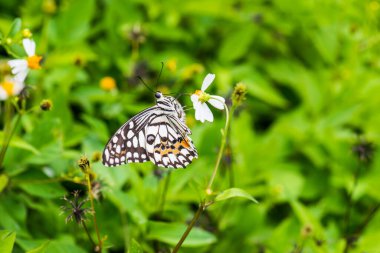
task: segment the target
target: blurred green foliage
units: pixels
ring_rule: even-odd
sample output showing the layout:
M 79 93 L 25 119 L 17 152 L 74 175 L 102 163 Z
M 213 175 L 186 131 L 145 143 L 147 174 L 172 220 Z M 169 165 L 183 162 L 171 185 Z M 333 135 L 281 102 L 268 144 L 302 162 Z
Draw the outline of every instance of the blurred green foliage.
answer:
M 216 79 L 209 92 L 229 98 L 236 83 L 241 82 L 248 86 L 247 100 L 236 110 L 231 122 L 231 132 L 222 165 L 216 180 L 216 191 L 234 186 L 244 189 L 260 201 L 260 205 L 238 199 L 215 203 L 206 210 L 182 247 L 181 252 L 322 252 L 378 252 L 380 248 L 379 182 L 380 176 L 380 157 L 375 147 L 380 142 L 379 129 L 380 86 L 379 35 L 380 1 L 330 0 L 305 1 L 275 0 L 168 1 L 114 0 L 27 0 L 23 1 L 1 0 L 0 5 L 0 36 L 3 46 L 7 38 L 12 39 L 10 52 L 22 53 L 20 29 L 29 28 L 37 45 L 37 53 L 44 56 L 43 69 L 30 73 L 25 83 L 31 86 L 28 107 L 37 109 L 23 117 L 7 153 L 0 177 L 0 252 L 46 252 L 90 252 L 91 245 L 84 231 L 73 223 L 65 224 L 65 216 L 60 215 L 60 206 L 65 204 L 61 198 L 76 189 L 86 190 L 80 181 L 83 176 L 76 163 L 83 153 L 94 160 L 92 164 L 103 195 L 95 204 L 101 235 L 107 236 L 104 252 L 166 252 L 176 244 L 202 198 L 215 161 L 221 136 L 220 129 L 224 124 L 223 113 L 215 110 L 216 121 L 210 125 L 194 121 L 193 111 L 187 111 L 188 123 L 193 132 L 192 138 L 199 152 L 199 158 L 186 169 L 173 170 L 168 181 L 168 171 L 154 168 L 151 163 L 127 165 L 115 168 L 105 168 L 96 158 L 113 132 L 134 114 L 154 104 L 154 96 L 137 80 L 140 75 L 153 89 L 162 63 L 166 64 L 158 86 L 162 92 L 190 93 L 199 88 L 205 73 L 216 73 Z M 100 82 L 106 75 L 115 79 L 117 88 L 110 90 L 101 89 Z M 50 111 L 37 110 L 42 99 L 50 99 L 54 105 Z M 191 106 L 189 97 L 181 97 L 181 104 Z M 165 203 L 162 198 L 166 182 L 168 190 Z M 89 231 L 95 239 L 95 231 L 89 221 Z M 10 32 L 15 17 L 20 19 Z M 9 56 L 1 49 L 2 60 Z

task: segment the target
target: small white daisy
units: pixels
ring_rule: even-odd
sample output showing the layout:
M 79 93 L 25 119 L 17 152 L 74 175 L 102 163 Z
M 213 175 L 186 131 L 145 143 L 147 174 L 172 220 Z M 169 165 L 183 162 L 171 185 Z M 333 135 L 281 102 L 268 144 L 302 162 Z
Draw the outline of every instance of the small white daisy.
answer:
M 29 69 L 39 69 L 40 67 L 40 62 L 42 58 L 42 57 L 35 54 L 35 50 L 36 46 L 35 42 L 31 39 L 23 39 L 23 43 L 24 49 L 27 55 L 27 59 L 17 59 L 8 61 L 8 63 L 12 70 L 12 74 L 16 75 L 15 76 L 15 79 L 19 81 L 24 81 L 28 73 Z
M 191 95 L 191 99 L 195 110 L 195 119 L 201 121 L 202 123 L 206 120 L 210 122 L 213 122 L 214 117 L 210 109 L 206 103 L 207 102 L 213 106 L 218 109 L 223 110 L 225 105 L 225 100 L 223 97 L 215 95 L 210 95 L 205 92 L 205 91 L 210 85 L 213 81 L 215 77 L 215 74 L 207 74 L 207 75 L 204 79 L 202 85 L 201 90 L 196 90 L 194 94 Z
M 17 95 L 22 91 L 25 86 L 23 82 L 14 78 L 8 77 L 7 77 L 1 82 L 0 83 L 0 100 L 5 100 L 9 97 Z

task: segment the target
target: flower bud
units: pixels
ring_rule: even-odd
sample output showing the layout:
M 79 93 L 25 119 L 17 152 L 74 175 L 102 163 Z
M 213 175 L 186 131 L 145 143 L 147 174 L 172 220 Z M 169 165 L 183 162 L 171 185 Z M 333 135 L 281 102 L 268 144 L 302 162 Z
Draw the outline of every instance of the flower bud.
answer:
M 45 99 L 41 101 L 40 106 L 41 110 L 46 111 L 50 111 L 52 109 L 53 105 L 51 100 L 49 99 Z
M 25 38 L 31 38 L 32 36 L 32 35 L 31 31 L 27 28 L 26 28 L 22 30 L 22 36 Z
M 246 98 L 247 91 L 247 87 L 246 85 L 242 83 L 238 83 L 237 85 L 236 83 L 234 90 L 232 94 L 232 103 L 234 107 L 236 107 L 240 105 Z

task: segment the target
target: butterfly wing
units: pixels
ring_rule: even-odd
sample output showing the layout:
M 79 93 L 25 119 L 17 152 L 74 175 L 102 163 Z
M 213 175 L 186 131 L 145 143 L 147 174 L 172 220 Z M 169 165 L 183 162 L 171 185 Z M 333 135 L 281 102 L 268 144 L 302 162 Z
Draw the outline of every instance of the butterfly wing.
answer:
M 190 129 L 177 117 L 168 115 L 163 115 L 153 118 L 152 120 L 146 127 L 146 149 L 149 159 L 158 166 L 169 168 L 184 168 L 191 163 L 193 159 L 198 157 L 196 149 L 191 139 L 187 134 L 191 133 Z
M 103 164 L 108 167 L 111 167 L 134 162 L 144 162 L 149 160 L 146 150 L 146 138 L 145 131 L 146 127 L 154 113 L 157 108 L 155 105 L 141 112 L 133 117 L 118 129 L 115 134 L 111 137 L 106 146 L 103 152 L 102 159 Z
M 170 101 L 177 106 L 176 110 L 180 112 L 180 116 L 176 114 L 166 114 L 156 105 L 141 112 L 132 118 L 119 128 L 113 136 L 109 140 L 103 152 L 102 161 L 105 166 L 111 167 L 129 163 L 150 161 L 159 166 L 169 168 L 184 168 L 191 163 L 193 159 L 198 157 L 196 149 L 190 137 L 188 135 L 192 133 L 185 123 L 185 115 L 178 101 L 174 100 Z

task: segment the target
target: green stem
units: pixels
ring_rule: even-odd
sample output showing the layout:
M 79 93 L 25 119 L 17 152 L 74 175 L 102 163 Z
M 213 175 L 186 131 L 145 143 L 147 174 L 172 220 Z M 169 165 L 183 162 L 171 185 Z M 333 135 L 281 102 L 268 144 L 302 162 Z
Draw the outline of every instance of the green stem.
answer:
M 82 225 L 90 241 L 94 247 L 95 249 L 97 245 L 96 245 L 91 236 L 85 223 L 83 219 L 82 221 Z
M 229 151 L 230 161 L 228 168 L 227 167 L 229 178 L 229 185 L 231 188 L 234 187 L 234 183 L 235 181 L 234 176 L 233 165 L 232 160 L 233 162 L 233 154 L 231 146 L 231 137 L 230 139 L 231 131 L 231 123 L 232 121 L 230 119 L 228 126 L 228 133 L 226 139 L 227 139 L 227 143 L 226 144 Z M 231 118 L 234 116 L 234 111 L 235 113 L 236 106 L 233 105 L 231 108 L 230 112 Z
M 171 176 L 171 172 L 169 170 L 168 174 L 165 179 L 163 192 L 162 193 L 160 202 L 159 207 L 159 214 L 161 214 L 163 212 L 167 194 L 170 181 Z
M 213 172 L 207 187 L 206 189 L 206 193 L 209 194 L 213 193 L 212 192 L 212 185 L 213 183 L 222 158 L 228 132 L 229 120 L 229 112 L 228 108 L 226 104 L 224 104 L 224 107 L 226 111 L 226 120 L 224 129 L 222 133 L 222 136 L 221 143 L 217 159 Z
M 94 201 L 92 191 L 91 182 L 90 177 L 89 168 L 87 168 L 86 173 L 87 186 L 89 194 L 90 199 L 91 207 L 93 213 L 93 217 L 94 225 L 96 232 L 98 240 L 99 252 L 103 251 L 102 250 L 102 242 L 99 231 L 96 218 L 96 214 L 94 205 Z
M 186 230 L 182 236 L 172 252 L 173 253 L 177 253 L 183 243 L 192 229 L 199 218 L 201 214 L 205 209 L 207 207 L 204 200 L 200 204 L 198 209 L 193 218 L 188 226 Z
M 12 108 L 10 100 L 8 99 L 5 104 L 5 111 L 4 122 L 5 128 L 4 126 L 3 142 L 0 153 L 0 168 L 2 167 L 4 158 L 5 158 L 5 154 L 7 150 L 12 137 L 19 122 L 21 117 L 21 113 L 17 114 L 17 117 L 12 128 L 12 122 L 11 118 L 12 112 Z

